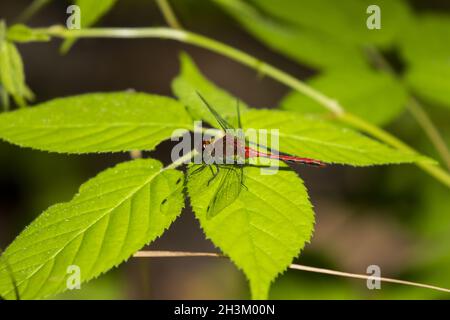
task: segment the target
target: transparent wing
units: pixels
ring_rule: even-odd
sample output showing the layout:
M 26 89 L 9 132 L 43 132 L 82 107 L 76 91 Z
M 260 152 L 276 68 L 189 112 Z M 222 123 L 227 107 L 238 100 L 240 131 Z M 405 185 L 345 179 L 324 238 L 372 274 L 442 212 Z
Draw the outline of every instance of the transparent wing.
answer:
M 225 131 L 228 129 L 234 129 L 226 120 L 219 115 L 219 114 L 206 100 L 199 92 L 196 92 L 199 97 L 203 102 L 209 110 L 213 115 L 223 130 Z
M 224 209 L 233 203 L 238 197 L 241 191 L 243 184 L 243 166 L 221 166 L 220 169 L 223 173 L 220 177 L 219 185 L 207 209 L 207 219 L 214 217 Z

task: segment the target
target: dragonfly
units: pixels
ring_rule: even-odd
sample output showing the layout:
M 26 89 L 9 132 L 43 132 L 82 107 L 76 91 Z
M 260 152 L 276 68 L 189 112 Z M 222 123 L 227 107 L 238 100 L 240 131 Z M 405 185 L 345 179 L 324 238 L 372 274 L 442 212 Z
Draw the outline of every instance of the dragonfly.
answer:
M 189 180 L 209 168 L 211 174 L 204 187 L 213 187 L 215 190 L 214 194 L 207 207 L 206 216 L 209 220 L 234 202 L 239 196 L 243 188 L 247 189 L 244 180 L 244 166 L 248 164 L 250 159 L 255 158 L 263 158 L 274 159 L 290 163 L 306 164 L 312 166 L 324 167 L 326 164 L 321 161 L 309 158 L 299 157 L 292 155 L 278 152 L 268 151 L 269 148 L 252 142 L 245 139 L 244 133 L 242 127 L 239 104 L 239 100 L 237 100 L 236 108 L 237 116 L 237 128 L 234 127 L 220 115 L 204 97 L 198 91 L 197 94 L 203 103 L 216 120 L 221 129 L 221 134 L 211 138 L 202 140 L 201 148 L 195 148 L 202 156 L 202 160 L 201 164 L 192 164 L 189 168 L 185 179 L 181 178 L 177 180 L 175 190 L 161 202 L 161 212 L 168 212 L 169 198 L 175 198 L 180 192 L 185 192 Z
M 222 130 L 222 135 L 218 138 L 203 139 L 201 151 L 204 157 L 208 160 L 201 164 L 190 172 L 190 176 L 200 173 L 206 168 L 210 169 L 212 176 L 208 181 L 207 186 L 219 179 L 216 191 L 207 208 L 206 214 L 207 218 L 212 218 L 234 202 L 239 196 L 243 188 L 247 188 L 244 183 L 244 168 L 250 158 L 265 158 L 274 159 L 290 163 L 304 164 L 313 166 L 324 167 L 325 163 L 321 161 L 309 158 L 299 157 L 288 154 L 270 151 L 264 152 L 260 149 L 269 150 L 268 148 L 251 142 L 245 139 L 242 127 L 239 103 L 239 99 L 236 104 L 237 118 L 237 129 L 224 119 L 198 91 L 197 94 L 204 104 L 214 117 Z

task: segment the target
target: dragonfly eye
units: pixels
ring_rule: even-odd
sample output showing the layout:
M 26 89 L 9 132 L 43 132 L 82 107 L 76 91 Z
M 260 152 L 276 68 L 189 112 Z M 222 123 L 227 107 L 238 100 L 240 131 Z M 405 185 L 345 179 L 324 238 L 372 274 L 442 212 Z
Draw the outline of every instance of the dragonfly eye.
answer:
M 207 146 L 211 143 L 211 141 L 205 140 L 204 140 L 202 144 L 202 146 L 203 152 L 205 150 Z

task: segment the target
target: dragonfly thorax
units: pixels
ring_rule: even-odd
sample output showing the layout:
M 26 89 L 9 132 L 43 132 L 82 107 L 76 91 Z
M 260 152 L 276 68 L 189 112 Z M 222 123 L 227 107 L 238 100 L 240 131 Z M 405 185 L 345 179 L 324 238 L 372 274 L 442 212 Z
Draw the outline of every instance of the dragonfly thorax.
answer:
M 205 140 L 202 141 L 202 150 L 204 159 L 211 159 L 207 162 L 212 161 L 219 164 L 223 162 L 224 159 L 235 159 L 239 158 L 244 157 L 245 153 L 245 142 L 241 139 L 233 135 L 227 134 L 220 138 Z

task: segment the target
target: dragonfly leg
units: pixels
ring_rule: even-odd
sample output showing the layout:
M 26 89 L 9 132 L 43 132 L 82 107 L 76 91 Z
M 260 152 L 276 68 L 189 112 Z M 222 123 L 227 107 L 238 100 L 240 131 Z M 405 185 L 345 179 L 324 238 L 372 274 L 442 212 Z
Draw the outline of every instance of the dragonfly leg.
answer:
M 219 166 L 216 164 L 214 164 L 216 168 L 216 170 L 215 172 L 212 168 L 212 166 L 209 166 L 210 169 L 213 176 L 210 178 L 207 184 L 207 186 L 209 186 L 211 182 L 215 179 L 219 171 Z
M 197 168 L 188 175 L 191 176 L 196 174 L 199 173 L 205 169 L 206 165 L 201 165 L 201 166 Z

